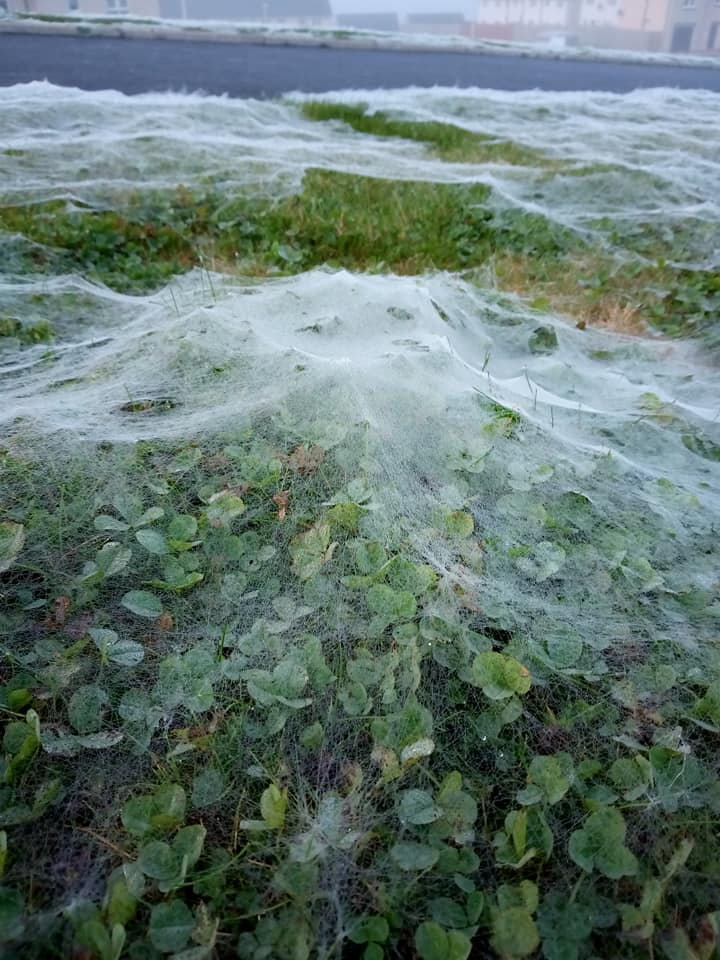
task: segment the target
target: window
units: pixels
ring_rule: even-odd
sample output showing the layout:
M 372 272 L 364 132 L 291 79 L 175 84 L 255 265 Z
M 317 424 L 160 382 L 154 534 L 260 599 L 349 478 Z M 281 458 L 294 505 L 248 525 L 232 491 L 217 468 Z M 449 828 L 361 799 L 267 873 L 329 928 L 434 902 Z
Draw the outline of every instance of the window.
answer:
M 694 9 L 696 5 L 696 0 L 682 0 L 682 9 Z
M 107 9 L 107 13 L 112 14 L 123 14 L 128 13 L 128 0 L 106 0 Z
M 688 52 L 690 49 L 695 25 L 692 23 L 682 23 L 674 25 L 670 48 L 670 52 Z

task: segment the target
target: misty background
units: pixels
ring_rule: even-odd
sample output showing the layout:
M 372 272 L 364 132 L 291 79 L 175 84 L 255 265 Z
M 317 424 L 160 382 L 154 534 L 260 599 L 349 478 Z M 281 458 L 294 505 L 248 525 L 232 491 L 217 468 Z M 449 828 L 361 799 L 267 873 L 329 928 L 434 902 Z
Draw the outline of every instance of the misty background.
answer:
M 692 53 L 720 57 L 720 0 L 450 0 L 450 4 L 437 0 L 0 0 L 0 11 L 24 16 L 63 16 L 102 15 L 154 17 L 173 20 L 207 20 L 259 22 L 287 26 L 353 29 L 452 36 L 508 42 L 539 43 L 553 47 L 582 46 L 646 52 Z

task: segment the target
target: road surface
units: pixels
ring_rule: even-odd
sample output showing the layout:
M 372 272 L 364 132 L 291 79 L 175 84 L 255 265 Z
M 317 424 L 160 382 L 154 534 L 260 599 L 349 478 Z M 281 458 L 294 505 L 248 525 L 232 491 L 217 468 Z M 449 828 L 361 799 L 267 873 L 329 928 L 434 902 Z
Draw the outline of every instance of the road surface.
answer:
M 640 87 L 666 86 L 720 91 L 720 68 L 592 61 L 572 61 L 493 54 L 347 49 L 202 41 L 53 36 L 0 33 L 0 86 L 42 79 L 58 84 L 90 90 L 114 88 L 130 95 L 148 91 L 185 90 L 244 97 L 274 97 L 290 91 L 323 92 L 346 88 L 396 88 L 410 86 L 476 86 L 507 90 L 597 90 L 621 93 Z

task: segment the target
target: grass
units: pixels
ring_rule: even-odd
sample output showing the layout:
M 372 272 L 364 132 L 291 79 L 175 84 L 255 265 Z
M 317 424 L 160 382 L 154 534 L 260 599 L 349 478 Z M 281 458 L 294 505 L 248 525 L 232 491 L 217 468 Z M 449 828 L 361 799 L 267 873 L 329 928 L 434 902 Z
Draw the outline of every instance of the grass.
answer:
M 305 268 L 325 263 L 357 270 L 389 270 L 403 274 L 420 273 L 430 269 L 461 269 L 486 254 L 492 242 L 491 215 L 486 207 L 489 191 L 485 186 L 462 186 L 378 179 L 324 171 L 312 171 L 306 177 L 301 194 L 271 208 L 257 220 L 260 237 L 257 246 L 260 251 L 273 250 L 282 239 L 289 247 L 289 259 L 296 255 L 298 264 Z
M 699 500 L 720 457 L 713 426 L 651 392 L 599 434 L 629 450 L 650 448 L 697 484 L 697 496 L 674 482 L 564 441 L 500 402 L 466 389 L 406 394 L 405 369 L 374 403 L 383 423 L 362 419 L 364 385 L 313 377 L 314 362 L 280 354 L 233 424 L 180 437 L 173 420 L 188 411 L 195 376 L 224 403 L 233 359 L 203 369 L 202 336 L 213 336 L 209 310 L 194 344 L 178 336 L 158 383 L 109 399 L 106 415 L 146 440 L 35 444 L 27 422 L 14 423 L 0 462 L 0 951 L 9 960 L 230 960 L 464 960 L 468 957 L 561 960 L 709 960 L 718 948 L 720 770 L 717 756 L 720 710 L 713 514 Z M 559 311 L 587 323 L 640 334 L 652 323 L 669 335 L 701 332 L 716 323 L 720 292 L 717 270 L 692 270 L 678 261 L 712 242 L 712 231 L 622 230 L 607 220 L 587 239 L 541 215 L 506 207 L 486 186 L 390 180 L 312 169 L 297 194 L 271 200 L 189 188 L 125 194 L 96 207 L 55 202 L 0 207 L 0 229 L 9 236 L 5 266 L 24 280 L 74 271 L 123 292 L 147 294 L 195 265 L 261 278 L 321 267 L 415 275 L 442 269 L 522 296 L 539 311 Z M 345 122 L 361 133 L 423 142 L 442 160 L 554 166 L 543 154 L 446 124 L 403 121 L 359 107 L 309 103 L 302 108 L 311 120 Z M 13 293 L 0 316 L 0 342 L 9 352 L 60 338 L 94 320 L 92 295 L 42 287 Z M 515 348 L 542 357 L 560 349 L 559 329 L 524 320 Z M 238 361 L 251 394 L 256 358 L 252 349 Z M 93 393 L 104 396 L 103 365 L 93 373 Z M 299 332 L 325 335 L 310 315 Z M 390 306 L 388 324 L 411 316 Z
M 598 956 L 639 960 L 671 940 L 699 944 L 698 931 L 716 922 L 719 791 L 714 743 L 720 711 L 714 684 L 683 670 L 680 646 L 616 640 L 604 647 L 571 632 L 550 639 L 469 604 L 441 618 L 435 611 L 448 608 L 441 573 L 417 557 L 401 529 L 370 540 L 360 522 L 382 492 L 367 478 L 368 426 L 352 424 L 332 450 L 317 447 L 297 424 L 265 418 L 239 424 L 225 436 L 113 446 L 46 464 L 8 453 L 2 457 L 3 532 L 21 523 L 25 540 L 2 576 L 0 696 L 5 727 L 0 774 L 0 820 L 9 852 L 0 892 L 4 923 L 0 937 L 13 959 L 83 956 L 113 960 L 112 937 L 133 956 L 163 956 L 199 944 L 208 957 L 279 957 L 447 957 L 434 944 L 451 942 L 458 958 L 472 950 L 509 960 L 537 955 L 579 958 Z M 522 419 L 493 402 L 477 408 L 492 448 L 479 472 L 461 447 L 451 465 L 466 502 L 446 508 L 439 495 L 427 531 L 437 546 L 467 557 L 478 538 L 471 504 L 483 501 L 482 558 L 492 583 L 518 581 L 537 609 L 548 589 L 572 605 L 587 588 L 571 569 L 587 562 L 587 546 L 615 567 L 604 603 L 651 629 L 650 585 L 687 561 L 685 543 L 673 544 L 657 517 L 628 498 L 622 477 L 594 481 L 596 497 L 606 481 L 613 489 L 611 518 L 588 498 L 547 477 L 527 502 L 544 511 L 542 538 L 553 542 L 552 567 L 510 529 L 500 507 L 517 475 L 506 468 L 532 440 Z M 698 630 L 711 613 L 712 594 L 697 588 L 676 599 Z M 39 923 L 38 914 L 79 884 L 84 869 L 87 893 L 63 914 Z M 200 575 L 188 588 L 154 584 L 168 566 Z M 78 742 L 121 729 L 124 743 L 98 751 Z M 688 754 L 660 744 L 682 722 Z M 238 595 L 251 620 L 237 624 Z M 38 750 L 35 727 L 54 749 Z
M 61 202 L 0 208 L 0 230 L 18 234 L 30 241 L 14 271 L 62 272 L 75 270 L 125 292 L 141 292 L 156 289 L 174 275 L 194 265 L 220 263 L 259 277 L 277 271 L 291 273 L 325 264 L 356 270 L 415 274 L 434 269 L 458 271 L 480 264 L 499 251 L 553 259 L 577 243 L 569 232 L 538 215 L 510 211 L 498 214 L 491 209 L 489 189 L 482 185 L 460 185 L 380 179 L 313 169 L 306 174 L 301 193 L 274 202 L 237 197 L 232 199 L 215 193 L 197 194 L 181 187 L 176 192 L 129 195 L 117 210 L 69 209 Z
M 308 119 L 321 122 L 339 121 L 348 125 L 358 132 L 379 137 L 389 137 L 413 140 L 429 145 L 437 157 L 448 162 L 475 163 L 505 163 L 515 165 L 535 165 L 543 167 L 553 167 L 557 165 L 553 159 L 542 152 L 512 141 L 501 140 L 488 135 L 475 133 L 453 124 L 434 121 L 410 121 L 393 118 L 381 111 L 368 112 L 367 104 L 352 105 L 315 101 L 309 101 L 302 104 L 302 112 Z
M 131 17 L 111 18 L 98 16 L 82 17 L 77 15 L 47 14 L 32 12 L 26 12 L 18 11 L 15 15 L 22 19 L 28 19 L 51 23 L 58 23 L 77 24 L 79 20 L 85 19 L 92 23 L 116 26 L 126 23 L 138 25 L 152 26 L 156 26 L 159 21 L 149 18 L 135 18 Z
M 662 260 L 654 263 L 629 261 L 627 252 L 619 251 L 613 254 L 603 249 L 587 246 L 580 252 L 553 259 L 534 259 L 499 253 L 492 263 L 497 283 L 501 288 L 526 297 L 540 309 L 549 309 L 571 317 L 581 326 L 594 326 L 632 335 L 642 335 L 653 329 L 671 337 L 701 335 L 711 345 L 715 334 L 720 285 L 720 275 L 717 271 L 689 270 L 679 269 Z
M 13 338 L 26 345 L 47 342 L 53 339 L 54 333 L 52 326 L 46 321 L 39 321 L 34 323 L 24 324 L 18 317 L 0 317 L 0 341 L 5 338 Z
M 515 209 L 497 209 L 487 186 L 391 180 L 313 169 L 306 173 L 300 193 L 272 201 L 189 190 L 129 194 L 112 209 L 69 209 L 61 202 L 0 208 L 0 229 L 22 237 L 7 254 L 14 273 L 78 272 L 123 292 L 140 293 L 156 290 L 173 276 L 199 265 L 258 277 L 293 273 L 326 264 L 357 271 L 417 274 L 437 269 L 459 272 L 480 270 L 481 283 L 491 276 L 500 288 L 570 316 L 582 325 L 593 325 L 639 335 L 653 326 L 669 336 L 708 333 L 714 322 L 720 297 L 717 271 L 685 269 L 660 256 L 659 240 L 654 240 L 655 259 L 635 257 L 633 233 L 625 249 L 616 230 L 613 247 L 583 239 L 544 216 Z M 0 323 L 0 337 L 19 333 L 11 316 Z

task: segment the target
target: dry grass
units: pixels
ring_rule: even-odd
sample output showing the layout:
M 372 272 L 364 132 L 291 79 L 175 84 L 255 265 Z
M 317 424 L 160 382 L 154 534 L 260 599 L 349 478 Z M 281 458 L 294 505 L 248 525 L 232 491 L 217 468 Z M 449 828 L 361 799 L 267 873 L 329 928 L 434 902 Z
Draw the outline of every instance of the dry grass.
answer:
M 633 336 L 647 336 L 650 331 L 650 326 L 645 318 L 639 305 L 628 303 L 623 304 L 612 297 L 605 297 L 587 310 L 587 314 L 578 321 L 578 325 L 585 324 L 595 327 Z
M 605 256 L 591 251 L 578 256 L 539 262 L 524 257 L 510 256 L 496 257 L 493 264 L 495 280 L 499 289 L 517 294 L 575 320 L 579 327 L 589 326 L 634 336 L 647 336 L 650 330 L 647 314 L 648 298 L 647 287 L 651 277 L 643 275 L 631 276 L 624 270 L 609 271 L 612 261 Z M 601 290 L 588 287 L 585 278 L 599 275 L 604 270 L 610 275 Z

